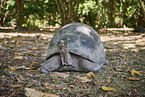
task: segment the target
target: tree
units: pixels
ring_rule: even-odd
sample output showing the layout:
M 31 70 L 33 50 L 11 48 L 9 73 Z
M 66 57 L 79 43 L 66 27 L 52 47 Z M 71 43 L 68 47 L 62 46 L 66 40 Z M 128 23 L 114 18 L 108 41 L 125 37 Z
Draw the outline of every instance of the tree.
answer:
M 138 18 L 137 22 L 137 26 L 145 26 L 145 16 L 144 5 L 144 1 L 142 0 L 138 0 L 138 4 L 140 9 L 139 10 L 141 14 Z
M 62 24 L 62 26 L 71 22 L 73 22 L 77 21 L 78 16 L 78 12 L 79 4 L 80 4 L 82 0 L 55 0 L 57 5 L 58 11 L 62 22 L 61 26 Z
M 127 11 L 127 6 L 129 2 L 130 1 L 124 0 L 120 0 L 121 4 L 120 7 L 121 5 L 121 10 L 123 10 L 119 13 L 121 14 L 120 17 L 120 26 L 123 27 L 123 23 L 125 22 L 123 22 L 125 15 L 125 14 Z
M 1 16 L 0 17 L 0 24 L 1 26 L 5 26 L 6 16 L 7 18 L 8 12 L 6 8 L 7 4 L 7 1 L 6 0 L 2 0 L 0 3 L 1 3 L 0 12 Z
M 107 13 L 109 18 L 110 24 L 109 25 L 110 27 L 114 27 L 115 25 L 116 9 L 116 0 L 107 0 L 109 1 L 103 0 L 103 3 L 108 11 Z
M 18 27 L 22 26 L 23 22 L 24 14 L 23 16 L 24 12 L 24 4 L 25 0 L 16 0 L 16 2 L 18 9 L 18 13 L 17 26 Z

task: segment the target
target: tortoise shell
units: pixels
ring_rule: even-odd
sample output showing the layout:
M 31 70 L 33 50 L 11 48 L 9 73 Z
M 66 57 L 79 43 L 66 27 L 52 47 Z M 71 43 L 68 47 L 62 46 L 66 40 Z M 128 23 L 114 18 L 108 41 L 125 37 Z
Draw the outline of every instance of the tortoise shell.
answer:
M 66 40 L 69 45 L 69 52 L 75 54 L 91 61 L 97 63 L 95 62 L 100 63 L 100 61 L 105 59 L 105 54 L 106 56 L 103 45 L 100 38 L 98 34 L 94 29 L 87 25 L 82 23 L 71 23 L 63 27 L 57 31 L 56 32 L 53 37 L 51 41 L 49 46 L 48 51 L 47 59 L 52 55 L 56 53 L 60 53 L 59 52 L 57 48 L 57 45 L 60 40 Z

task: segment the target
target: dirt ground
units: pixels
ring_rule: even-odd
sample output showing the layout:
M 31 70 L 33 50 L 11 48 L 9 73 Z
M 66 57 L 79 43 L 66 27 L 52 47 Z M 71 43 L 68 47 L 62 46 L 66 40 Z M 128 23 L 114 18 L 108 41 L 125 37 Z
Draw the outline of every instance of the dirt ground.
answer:
M 115 31 L 102 31 L 98 33 L 103 43 L 106 53 L 106 58 L 110 65 L 104 65 L 101 71 L 93 73 L 95 77 L 87 78 L 88 73 L 76 72 L 50 72 L 50 74 L 46 75 L 40 73 L 40 64 L 44 62 L 46 58 L 47 51 L 48 45 L 54 33 L 50 32 L 19 32 L 15 31 L 13 32 L 0 32 L 0 97 L 24 97 L 28 96 L 33 97 L 45 97 L 61 97 L 110 97 L 115 96 L 120 97 L 124 97 L 128 96 L 133 97 L 145 97 L 145 33 L 134 33 L 129 31 L 125 32 Z M 44 96 L 38 96 L 40 92 Z M 104 90 L 103 85 L 105 88 Z

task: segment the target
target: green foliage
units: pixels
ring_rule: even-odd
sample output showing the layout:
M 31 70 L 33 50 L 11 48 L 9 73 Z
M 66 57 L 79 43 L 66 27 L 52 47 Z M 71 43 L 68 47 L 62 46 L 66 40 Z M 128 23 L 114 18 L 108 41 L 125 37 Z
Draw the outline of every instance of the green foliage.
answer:
M 15 17 L 15 15 L 16 11 L 17 13 L 16 5 L 14 0 L 1 0 L 0 3 L 1 3 L 0 10 L 0 26 L 8 26 L 15 25 L 11 22 L 14 21 Z
M 124 25 L 129 26 L 127 27 L 132 27 L 136 26 L 137 23 L 142 16 L 143 18 L 143 9 L 142 11 L 140 4 L 139 6 L 139 2 L 141 3 L 144 1 L 142 0 L 114 0 L 116 6 L 115 11 L 115 15 L 114 17 L 109 14 L 114 11 L 110 8 L 113 8 L 114 4 L 112 5 L 111 6 L 110 0 L 106 1 L 107 0 L 80 0 L 79 10 L 78 11 L 77 15 L 78 20 L 74 22 L 82 22 L 87 24 L 93 27 L 100 27 L 109 26 L 112 22 L 110 19 L 110 17 L 115 19 L 115 23 L 114 27 L 121 27 Z M 61 25 L 62 21 L 58 11 L 58 8 L 55 0 L 25 0 L 24 7 L 24 11 L 23 16 L 24 14 L 24 19 L 23 26 L 27 26 L 32 27 L 32 26 L 43 27 L 59 25 Z M 1 3 L 0 10 L 0 26 L 16 26 L 16 21 L 18 18 L 18 9 L 16 5 L 16 0 L 1 0 L 0 3 Z M 68 2 L 69 1 L 65 0 L 67 5 Z M 108 3 L 110 7 L 106 7 Z M 64 5 L 66 9 L 67 9 L 66 5 Z M 76 8 L 73 8 L 73 10 L 76 10 Z

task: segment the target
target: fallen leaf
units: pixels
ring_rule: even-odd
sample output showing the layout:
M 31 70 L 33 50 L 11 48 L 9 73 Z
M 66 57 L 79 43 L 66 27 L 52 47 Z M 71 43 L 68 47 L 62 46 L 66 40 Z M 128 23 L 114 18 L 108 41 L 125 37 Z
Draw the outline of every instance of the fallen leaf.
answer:
M 50 84 L 52 85 L 45 85 L 45 89 L 55 89 L 56 84 L 55 86 L 55 84 Z
M 89 72 L 88 74 L 87 72 L 87 78 L 91 79 L 89 78 L 95 78 L 95 76 L 93 72 Z
M 27 55 L 37 56 L 37 54 L 29 53 Z
M 19 60 L 23 59 L 23 56 L 15 56 L 14 59 L 18 59 Z
M 7 70 L 15 72 L 17 70 L 13 67 L 9 67 L 9 69 Z
M 34 70 L 38 69 L 36 68 L 38 67 L 30 66 L 28 67 Z
M 115 66 L 115 69 L 118 71 L 123 71 L 122 66 Z
M 56 89 L 63 89 L 67 87 L 67 84 L 65 83 L 61 83 L 63 84 L 56 85 Z
M 41 63 L 35 62 L 32 63 L 35 65 L 39 64 Z
M 126 78 L 129 80 L 139 81 L 140 79 L 140 78 L 128 77 Z
M 135 74 L 139 75 L 143 75 L 134 69 L 130 71 L 133 77 Z
M 5 37 L 4 39 L 4 44 L 6 45 L 8 42 Z
M 25 80 L 25 78 L 21 75 L 19 75 L 19 76 L 21 80 Z
M 28 68 L 35 69 L 33 70 L 39 69 L 40 65 L 40 63 L 34 62 L 33 62 L 31 66 Z
M 12 88 L 21 87 L 23 86 L 20 84 L 16 84 L 15 85 L 11 85 L 8 87 Z
M 102 86 L 102 89 L 106 91 L 117 90 L 115 88 L 105 87 L 107 86 Z
M 18 55 L 18 53 L 16 52 L 13 54 Z
M 40 91 L 33 89 L 29 88 L 25 88 L 25 92 L 26 90 L 25 95 L 28 97 L 60 97 L 54 94 L 44 93 L 41 91 Z
M 16 45 L 22 43 L 18 40 L 16 40 Z
M 91 82 L 93 80 L 86 78 L 88 77 L 81 77 L 80 80 L 81 78 L 81 82 Z
M 22 66 L 16 67 L 14 68 L 19 69 L 31 69 L 23 65 Z
M 37 47 L 33 47 L 33 50 L 38 50 L 38 48 Z
M 54 76 L 52 77 L 56 76 L 54 77 L 60 77 L 64 78 L 69 77 L 69 74 L 56 72 L 51 72 L 50 76 Z
M 108 78 L 107 83 L 111 83 L 113 81 L 112 77 L 111 79 L 109 79 Z

